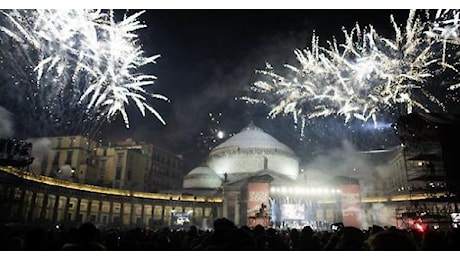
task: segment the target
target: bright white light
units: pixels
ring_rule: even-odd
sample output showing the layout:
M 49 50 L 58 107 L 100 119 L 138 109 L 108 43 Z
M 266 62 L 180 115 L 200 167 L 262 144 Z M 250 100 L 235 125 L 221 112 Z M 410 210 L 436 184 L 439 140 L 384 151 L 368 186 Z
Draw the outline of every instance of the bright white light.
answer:
M 222 131 L 218 131 L 217 134 L 217 138 L 222 139 L 225 137 L 225 133 Z
M 144 74 L 138 69 L 149 64 L 155 64 L 160 55 L 146 56 L 139 41 L 136 31 L 147 26 L 137 20 L 144 10 L 129 16 L 125 15 L 120 21 L 116 21 L 114 11 L 75 9 L 41 9 L 35 10 L 23 9 L 17 10 L 1 11 L 1 15 L 5 16 L 8 23 L 0 25 L 0 36 L 16 42 L 15 47 L 22 48 L 21 54 L 28 56 L 22 60 L 26 60 L 31 64 L 21 64 L 25 67 L 29 66 L 34 68 L 35 78 L 29 81 L 35 81 L 36 85 L 31 84 L 36 90 L 36 97 L 50 103 L 39 104 L 58 120 L 63 120 L 62 115 L 69 107 L 82 106 L 82 112 L 91 115 L 96 122 L 104 118 L 108 121 L 113 120 L 116 115 L 121 114 L 127 128 L 130 126 L 126 108 L 132 101 L 144 117 L 147 111 L 153 114 L 161 123 L 166 124 L 158 112 L 147 103 L 149 98 L 169 101 L 165 96 L 147 91 L 147 87 L 153 84 L 156 79 L 154 75 Z M 76 117 L 73 113 L 67 120 L 71 121 L 71 116 Z M 72 94 L 65 97 L 66 92 Z
M 304 195 L 323 196 L 329 196 L 334 194 L 338 194 L 341 192 L 340 189 L 334 189 L 327 187 L 314 187 L 298 186 L 290 187 L 284 186 L 280 186 L 282 187 L 270 187 L 271 192 L 274 193 L 281 193 L 285 195 L 290 195 L 299 196 Z
M 241 98 L 252 104 L 264 104 L 270 107 L 269 117 L 273 118 L 279 115 L 292 115 L 295 125 L 301 125 L 301 135 L 309 119 L 334 115 L 344 116 L 345 122 L 355 119 L 365 121 L 372 120 L 377 126 L 379 114 L 384 111 L 401 110 L 406 113 L 411 113 L 414 108 L 429 113 L 432 107 L 446 111 L 443 101 L 447 96 L 437 96 L 427 88 L 427 80 L 433 77 L 437 69 L 449 68 L 458 73 L 455 67 L 446 63 L 445 55 L 438 51 L 440 44 L 452 43 L 459 45 L 459 12 L 440 12 L 433 20 L 425 22 L 422 18 L 418 17 L 415 10 L 410 10 L 405 26 L 400 26 L 390 17 L 395 36 L 387 38 L 381 36 L 371 25 L 361 28 L 358 24 L 350 30 L 343 28 L 344 42 L 330 41 L 327 47 L 320 46 L 318 37 L 313 35 L 311 45 L 304 49 L 294 50 L 298 65 L 285 64 L 286 73 L 280 73 L 268 62 L 264 69 L 255 71 L 263 78 L 255 82 L 251 88 L 255 95 Z M 455 89 L 453 85 L 445 88 Z M 460 83 L 454 86 L 460 87 Z

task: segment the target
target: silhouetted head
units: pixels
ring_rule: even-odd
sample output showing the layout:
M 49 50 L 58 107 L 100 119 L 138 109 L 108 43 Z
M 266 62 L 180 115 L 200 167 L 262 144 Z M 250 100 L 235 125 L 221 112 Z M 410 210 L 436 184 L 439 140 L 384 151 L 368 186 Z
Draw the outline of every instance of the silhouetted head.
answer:
M 301 235 L 303 237 L 310 237 L 312 236 L 314 232 L 312 228 L 310 226 L 306 226 L 302 228 Z
M 87 223 L 83 223 L 78 229 L 78 240 L 82 242 L 89 242 L 94 241 L 98 238 L 99 232 L 95 225 L 90 222 L 85 222 Z
M 368 239 L 369 250 L 378 251 L 413 251 L 418 250 L 417 246 L 415 242 L 408 234 L 401 231 L 386 230 L 373 235 Z
M 234 223 L 231 221 L 225 218 L 218 218 L 220 219 L 216 219 L 213 224 L 214 230 L 214 232 L 219 233 L 224 232 L 224 233 L 235 228 L 236 227 Z

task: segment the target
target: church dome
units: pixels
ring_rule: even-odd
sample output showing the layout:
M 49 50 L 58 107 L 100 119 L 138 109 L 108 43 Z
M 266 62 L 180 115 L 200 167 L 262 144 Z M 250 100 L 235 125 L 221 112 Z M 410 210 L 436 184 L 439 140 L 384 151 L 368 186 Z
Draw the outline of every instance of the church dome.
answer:
M 219 177 L 211 168 L 204 166 L 198 166 L 191 171 L 184 177 L 183 184 L 183 188 L 216 188 L 221 186 L 222 181 Z
M 270 135 L 266 133 L 260 128 L 256 126 L 251 122 L 248 126 L 243 129 L 237 134 L 233 136 L 213 149 L 210 154 L 211 155 L 230 150 L 234 150 L 251 148 L 262 149 L 271 149 L 275 150 L 289 154 L 294 155 L 293 150 Z
M 252 123 L 238 133 L 219 145 L 212 149 L 205 162 L 221 179 L 225 179 L 225 174 L 227 174 L 228 180 L 231 181 L 241 178 L 239 176 L 247 175 L 265 170 L 276 172 L 292 179 L 296 179 L 299 172 L 299 161 L 292 149 L 277 140 Z

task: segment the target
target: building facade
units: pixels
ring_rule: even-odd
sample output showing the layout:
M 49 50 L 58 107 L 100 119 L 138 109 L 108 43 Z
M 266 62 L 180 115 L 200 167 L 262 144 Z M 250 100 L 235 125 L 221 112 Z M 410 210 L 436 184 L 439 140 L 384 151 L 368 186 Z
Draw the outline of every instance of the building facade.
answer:
M 247 225 L 251 227 L 260 224 L 267 227 L 271 226 L 281 228 L 309 225 L 318 228 L 326 228 L 331 223 L 342 221 L 340 203 L 340 195 L 336 185 L 317 187 L 310 186 L 299 178 L 300 172 L 300 160 L 291 149 L 252 123 L 213 149 L 201 165 L 195 168 L 184 177 L 184 192 L 190 193 L 213 194 L 218 194 L 223 197 L 222 216 L 231 220 L 238 225 Z
M 33 224 L 53 227 L 57 225 L 74 226 L 90 221 L 100 228 L 124 228 L 128 229 L 136 227 L 147 228 L 161 228 L 175 225 L 178 213 L 187 212 L 187 223 L 181 223 L 188 225 L 193 224 L 202 229 L 212 228 L 212 223 L 221 213 L 221 197 L 188 196 L 177 193 L 152 193 L 82 184 L 31 173 L 8 166 L 0 166 L 0 223 L 12 223 Z
M 35 158 L 30 170 L 37 174 L 70 180 L 80 183 L 84 183 L 93 178 L 96 171 L 96 165 L 95 150 L 98 144 L 94 141 L 82 136 L 61 136 L 57 137 L 53 137 L 43 138 L 39 140 L 40 144 L 40 148 L 34 147 L 32 152 Z
M 346 225 L 364 228 L 374 225 L 392 225 L 402 228 L 410 228 L 416 223 L 436 228 L 452 227 L 452 214 L 459 216 L 455 185 L 451 192 L 449 179 L 458 180 L 446 168 L 444 159 L 450 150 L 440 149 L 421 140 L 414 142 L 405 142 L 400 146 L 383 151 L 347 152 L 344 157 L 353 157 L 350 167 L 313 169 L 303 166 L 300 172 L 300 160 L 291 149 L 251 123 L 240 132 L 211 150 L 203 162 L 180 178 L 181 158 L 168 153 L 152 145 L 130 141 L 106 146 L 86 146 L 79 148 L 76 141 L 58 144 L 59 138 L 54 143 L 60 155 L 51 158 L 59 158 L 45 164 L 48 176 L 8 166 L 1 169 L 1 188 L 2 212 L 7 212 L 2 221 L 18 220 L 27 222 L 46 221 L 56 223 L 92 221 L 101 225 L 140 226 L 174 226 L 195 225 L 201 228 L 211 228 L 213 220 L 224 217 L 239 225 L 291 228 L 308 225 L 316 229 L 329 229 L 332 223 L 341 222 Z M 58 166 L 62 164 L 69 165 L 73 174 L 82 172 L 83 180 L 60 177 L 66 169 Z M 315 182 L 309 182 L 309 172 L 314 172 Z M 179 180 L 183 185 L 168 184 L 167 177 L 173 182 Z M 85 167 L 78 167 L 77 162 L 86 163 Z M 153 179 L 162 182 L 164 186 L 154 183 Z
M 238 225 L 246 225 L 253 226 L 259 224 L 281 228 L 290 227 L 299 227 L 308 225 L 318 229 L 328 228 L 332 223 L 341 222 L 347 225 L 363 228 L 376 224 L 381 225 L 407 226 L 410 221 L 403 216 L 405 212 L 413 212 L 414 205 L 422 205 L 432 213 L 447 215 L 456 212 L 455 204 L 446 204 L 446 186 L 440 182 L 428 181 L 419 178 L 428 174 L 437 174 L 438 179 L 444 171 L 441 161 L 431 161 L 426 158 L 408 157 L 408 149 L 403 145 L 380 151 L 356 151 L 350 148 L 342 157 L 347 165 L 328 160 L 328 167 L 321 169 L 310 169 L 308 164 L 300 171 L 299 160 L 291 149 L 251 123 L 246 128 L 211 150 L 207 158 L 184 177 L 183 193 L 220 194 L 223 199 L 222 215 Z M 419 149 L 418 153 L 434 152 L 433 150 Z M 315 173 L 314 182 L 309 181 L 311 172 Z
M 182 179 L 185 173 L 184 162 L 182 157 L 155 145 L 143 142 L 136 142 L 130 139 L 118 142 L 105 144 L 80 136 L 61 136 L 44 138 L 34 142 L 38 144 L 34 153 L 34 161 L 30 170 L 34 173 L 66 180 L 114 188 L 147 191 L 176 190 L 182 188 Z

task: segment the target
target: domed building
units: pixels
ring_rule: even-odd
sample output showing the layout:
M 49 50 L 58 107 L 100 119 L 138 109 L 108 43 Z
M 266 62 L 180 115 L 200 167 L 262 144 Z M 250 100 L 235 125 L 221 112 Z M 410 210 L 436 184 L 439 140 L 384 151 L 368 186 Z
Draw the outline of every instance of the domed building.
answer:
M 299 173 L 299 160 L 291 149 L 251 123 L 240 132 L 214 148 L 210 153 L 205 163 L 211 168 L 223 179 L 226 172 L 229 180 L 237 179 L 243 173 L 252 173 L 264 170 L 270 170 L 281 174 L 294 180 L 296 179 Z
M 298 177 L 299 171 L 299 160 L 293 150 L 270 135 L 266 133 L 260 128 L 251 123 L 238 133 L 216 147 L 212 150 L 202 165 L 194 169 L 184 177 L 183 188 L 212 189 L 216 189 L 221 187 L 223 182 L 228 183 L 239 181 L 251 177 L 259 175 L 263 172 L 270 172 L 275 174 L 286 180 L 294 180 Z M 216 178 L 220 178 L 220 183 Z
M 209 195 L 214 194 L 221 194 L 223 198 L 223 216 L 232 220 L 237 224 L 247 224 L 251 226 L 259 224 L 267 225 L 269 205 L 270 187 L 277 186 L 294 185 L 299 174 L 299 159 L 293 150 L 262 130 L 251 122 L 248 126 L 224 142 L 214 148 L 200 166 L 193 169 L 184 177 L 183 182 L 184 193 L 203 194 Z
M 219 145 L 212 149 L 201 165 L 190 171 L 183 179 L 183 188 L 182 192 L 187 194 L 211 196 L 216 195 L 222 197 L 222 207 L 219 215 L 231 220 L 237 225 L 246 225 L 253 228 L 257 225 L 281 227 L 301 227 L 307 225 L 320 229 L 328 228 L 329 224 L 341 221 L 341 207 L 350 208 L 348 201 L 359 201 L 359 185 L 351 180 L 335 183 L 332 179 L 323 185 L 307 185 L 305 176 L 300 174 L 300 161 L 293 150 L 252 123 Z M 360 218 L 358 207 L 351 213 L 347 213 L 353 221 Z M 342 184 L 347 186 L 344 194 L 338 191 Z M 344 201 L 340 204 L 342 197 L 351 197 Z M 327 180 L 329 175 L 325 173 L 323 179 Z
M 183 188 L 187 189 L 192 188 L 214 189 L 220 187 L 222 184 L 222 179 L 216 174 L 214 170 L 206 166 L 198 166 L 191 171 L 184 177 L 183 184 Z

